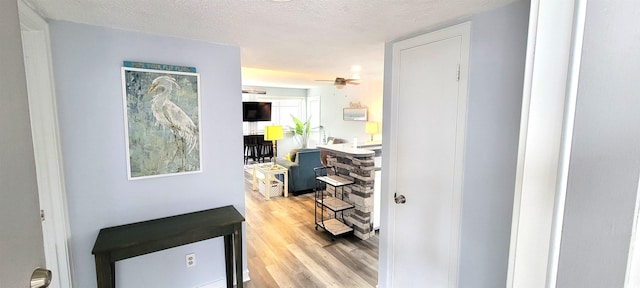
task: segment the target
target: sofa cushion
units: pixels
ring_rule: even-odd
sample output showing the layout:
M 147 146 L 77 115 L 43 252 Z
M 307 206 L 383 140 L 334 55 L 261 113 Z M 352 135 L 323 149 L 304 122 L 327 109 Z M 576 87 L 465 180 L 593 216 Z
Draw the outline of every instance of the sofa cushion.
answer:
M 315 175 L 313 171 L 314 168 L 322 166 L 320 162 L 320 149 L 296 149 L 295 154 L 292 150 L 291 158 L 295 155 L 295 162 L 286 160 L 284 157 L 276 157 L 276 163 L 283 166 L 289 170 L 289 191 L 296 195 L 300 192 L 305 191 L 311 191 L 315 186 Z
M 301 150 L 299 149 L 292 149 L 289 153 L 290 157 L 290 161 L 293 162 L 297 161 L 296 160 L 298 150 Z

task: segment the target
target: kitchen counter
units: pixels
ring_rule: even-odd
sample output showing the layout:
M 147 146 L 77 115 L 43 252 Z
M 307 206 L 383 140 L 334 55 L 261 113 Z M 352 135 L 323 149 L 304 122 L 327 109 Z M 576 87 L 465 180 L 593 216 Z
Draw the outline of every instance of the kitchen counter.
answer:
M 353 148 L 352 143 L 344 143 L 340 144 L 335 144 L 317 145 L 317 148 L 335 152 L 340 153 L 361 157 L 372 156 L 376 153 L 372 150 L 363 148 Z

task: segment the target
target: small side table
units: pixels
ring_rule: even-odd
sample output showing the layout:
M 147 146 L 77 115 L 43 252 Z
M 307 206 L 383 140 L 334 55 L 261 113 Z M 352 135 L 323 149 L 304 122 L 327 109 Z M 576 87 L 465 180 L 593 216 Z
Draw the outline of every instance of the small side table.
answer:
M 93 248 L 92 253 L 95 257 L 97 284 L 97 288 L 115 288 L 116 278 L 115 262 L 133 257 L 222 236 L 224 237 L 224 246 L 226 281 L 228 288 L 233 288 L 234 263 L 237 282 L 237 288 L 243 288 L 242 255 L 242 222 L 246 219 L 232 206 L 223 207 L 124 225 L 100 229 Z
M 269 191 L 270 189 L 270 184 L 276 176 L 274 175 L 282 174 L 284 178 L 284 197 L 288 197 L 288 169 L 280 165 L 275 164 L 275 168 L 270 164 L 255 164 L 253 172 L 253 189 L 255 192 L 258 188 L 256 173 L 256 171 L 263 173 L 265 177 L 264 181 L 265 189 L 265 196 L 266 200 L 270 199 Z

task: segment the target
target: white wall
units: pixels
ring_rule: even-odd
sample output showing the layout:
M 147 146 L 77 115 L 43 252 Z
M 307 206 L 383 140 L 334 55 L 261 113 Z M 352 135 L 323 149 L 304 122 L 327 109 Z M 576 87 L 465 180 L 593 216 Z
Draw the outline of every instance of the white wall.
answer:
M 344 139 L 351 143 L 356 136 L 359 143 L 365 143 L 371 139 L 371 135 L 365 133 L 365 125 L 366 121 L 345 121 L 342 114 L 343 108 L 349 107 L 350 103 L 359 103 L 364 107 L 368 107 L 368 121 L 382 122 L 382 82 L 378 80 L 363 79 L 360 85 L 348 85 L 346 88 L 339 90 L 332 85 L 321 86 L 307 89 L 296 89 L 253 86 L 243 86 L 247 89 L 255 89 L 267 91 L 267 96 L 289 96 L 313 98 L 319 98 L 321 105 L 321 116 L 320 123 L 324 128 L 327 137 L 335 137 Z M 298 145 L 290 135 L 285 135 L 285 139 L 278 141 L 278 155 L 283 156 L 288 153 L 291 149 L 298 148 Z M 309 144 L 312 147 L 316 145 L 318 141 L 322 136 L 317 132 L 311 132 Z M 374 135 L 374 140 L 382 140 L 382 133 Z
M 260 91 L 264 91 L 267 93 L 263 95 L 259 94 L 254 94 L 257 96 L 271 96 L 294 97 L 307 97 L 307 89 L 295 88 L 270 87 L 260 86 L 249 86 L 243 85 L 242 88 L 250 90 L 252 89 Z
M 364 107 L 368 107 L 368 121 L 382 122 L 382 82 L 377 80 L 371 80 L 363 79 L 360 85 L 348 85 L 344 89 L 338 90 L 332 85 L 321 86 L 309 89 L 308 93 L 308 97 L 319 97 L 321 102 L 321 125 L 323 125 L 328 137 L 334 137 L 344 139 L 351 143 L 356 136 L 360 144 L 370 140 L 370 135 L 365 133 L 365 121 L 347 121 L 343 120 L 343 108 L 348 108 L 351 103 L 359 103 Z M 374 139 L 380 140 L 382 136 L 381 135 L 375 135 Z
M 17 6 L 16 1 L 0 1 L 0 66 L 0 134 L 0 208 L 0 287 L 27 287 L 32 272 L 37 266 L 45 267 L 42 232 L 39 216 L 39 208 L 35 165 L 30 123 L 26 83 Z
M 240 48 L 209 43 L 65 22 L 53 21 L 51 27 L 52 52 L 70 225 L 70 247 L 74 287 L 96 287 L 94 260 L 91 251 L 99 229 L 106 227 L 229 205 L 233 205 L 244 215 L 244 194 L 242 168 L 242 128 L 240 92 Z M 201 99 L 202 173 L 131 181 L 127 179 L 121 70 L 122 60 L 128 60 L 196 67 L 201 76 Z M 117 262 L 117 287 L 153 287 L 190 288 L 224 278 L 224 260 L 223 242 L 221 238 L 174 248 Z M 196 253 L 197 267 L 186 269 L 184 260 L 187 253 Z
M 640 83 L 637 78 L 640 73 L 640 31 L 638 24 L 638 13 L 640 6 L 639 1 L 609 0 L 609 1 L 588 1 L 578 92 L 568 185 L 558 272 L 558 287 L 623 287 L 638 187 L 638 176 L 640 172 Z

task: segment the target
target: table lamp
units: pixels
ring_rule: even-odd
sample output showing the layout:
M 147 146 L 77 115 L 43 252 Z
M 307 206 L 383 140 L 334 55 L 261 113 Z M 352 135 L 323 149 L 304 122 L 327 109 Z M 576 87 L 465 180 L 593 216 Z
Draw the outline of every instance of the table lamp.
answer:
M 277 140 L 283 139 L 283 133 L 282 126 L 278 125 L 272 125 L 270 126 L 266 126 L 264 130 L 264 140 L 267 141 L 272 141 L 273 147 L 272 168 L 273 169 L 277 169 L 277 167 L 275 163 L 275 158 L 277 155 L 277 151 L 276 144 Z
M 365 127 L 365 131 L 367 134 L 371 134 L 371 141 L 373 141 L 374 134 L 377 134 L 378 132 L 378 123 L 376 122 L 367 122 Z

